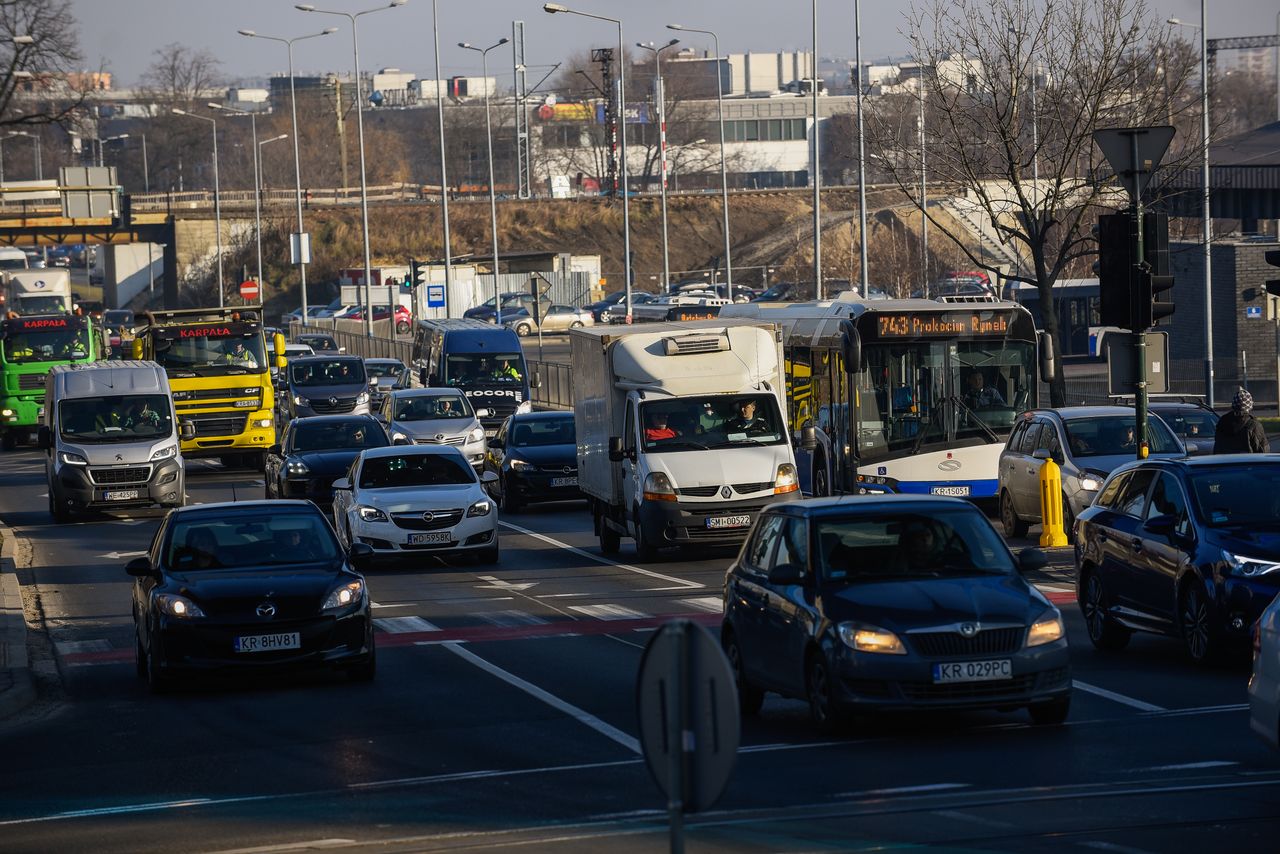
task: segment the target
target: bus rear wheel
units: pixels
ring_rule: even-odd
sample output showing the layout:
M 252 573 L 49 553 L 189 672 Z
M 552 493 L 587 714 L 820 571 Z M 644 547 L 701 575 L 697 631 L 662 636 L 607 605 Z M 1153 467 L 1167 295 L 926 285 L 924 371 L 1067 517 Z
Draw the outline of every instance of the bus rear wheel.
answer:
M 0 446 L 6 452 L 10 452 L 15 450 L 17 443 L 17 433 L 13 430 L 5 430 L 0 438 Z

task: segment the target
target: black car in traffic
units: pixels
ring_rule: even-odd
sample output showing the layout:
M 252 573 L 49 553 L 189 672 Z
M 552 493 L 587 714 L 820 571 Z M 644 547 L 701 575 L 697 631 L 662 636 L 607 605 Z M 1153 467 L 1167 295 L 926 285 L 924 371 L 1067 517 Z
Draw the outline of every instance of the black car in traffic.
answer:
M 132 595 L 137 671 L 153 691 L 163 691 L 177 674 L 229 670 L 253 670 L 310 665 L 342 669 L 359 682 L 375 678 L 375 646 L 366 581 L 354 566 L 372 554 L 370 547 L 359 543 L 344 553 L 323 514 L 309 501 L 219 503 L 177 509 L 166 515 L 147 555 L 130 561 L 126 571 L 135 578 Z
M 365 449 L 389 446 L 389 441 L 381 424 L 372 415 L 336 415 L 296 419 L 289 422 L 279 444 L 268 451 L 264 473 L 266 499 L 307 499 L 323 507 L 331 506 L 333 499 L 332 483 L 345 475 L 354 460 Z
M 1182 459 L 1149 459 L 1117 468 L 1106 481 L 1093 504 L 1080 515 L 1076 524 L 1077 597 L 1093 645 L 1109 652 L 1125 647 L 1136 630 L 1180 638 L 1193 661 L 1209 662 L 1234 649 L 1246 650 L 1250 631 L 1267 605 L 1280 593 L 1280 455 L 1217 455 Z
M 961 499 L 890 495 L 813 499 L 766 506 L 727 574 L 723 594 L 722 644 L 737 679 L 742 712 L 758 713 L 766 690 L 808 701 L 813 722 L 825 729 L 835 728 L 849 713 L 915 709 L 1028 709 L 1035 724 L 1061 723 L 1068 714 L 1072 687 L 1064 625 L 1059 611 L 1020 574 L 1046 565 L 1045 553 L 1027 548 L 1016 559 L 981 511 Z
M 499 479 L 490 489 L 498 497 L 502 512 L 518 512 L 524 505 L 538 502 L 576 500 L 584 497 L 579 489 L 574 417 L 572 412 L 531 412 L 510 416 L 487 445 L 483 470 L 496 473 Z

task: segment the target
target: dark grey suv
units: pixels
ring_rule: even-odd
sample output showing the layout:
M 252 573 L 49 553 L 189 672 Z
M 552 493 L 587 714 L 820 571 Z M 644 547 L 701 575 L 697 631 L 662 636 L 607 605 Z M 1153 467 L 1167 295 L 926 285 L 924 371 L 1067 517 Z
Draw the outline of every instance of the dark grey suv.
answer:
M 354 355 L 331 355 L 299 358 L 290 361 L 287 367 L 287 387 L 286 392 L 289 417 L 294 418 L 338 414 L 370 414 L 370 381 L 362 358 Z

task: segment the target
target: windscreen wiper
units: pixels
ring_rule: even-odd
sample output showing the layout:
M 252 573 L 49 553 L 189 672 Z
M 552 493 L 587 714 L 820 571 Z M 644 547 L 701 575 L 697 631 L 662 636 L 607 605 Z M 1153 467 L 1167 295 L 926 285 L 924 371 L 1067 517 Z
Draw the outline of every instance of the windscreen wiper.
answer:
M 953 396 L 945 399 L 948 401 L 952 401 L 958 405 L 962 411 L 970 415 L 988 436 L 992 443 L 1000 443 L 1002 440 L 986 422 L 958 396 Z

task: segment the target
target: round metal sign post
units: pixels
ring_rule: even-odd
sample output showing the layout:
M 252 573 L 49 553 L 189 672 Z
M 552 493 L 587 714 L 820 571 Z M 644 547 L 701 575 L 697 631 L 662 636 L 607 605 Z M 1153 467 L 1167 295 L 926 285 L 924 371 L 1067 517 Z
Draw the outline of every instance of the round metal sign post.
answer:
M 667 795 L 670 823 L 670 850 L 675 854 L 683 852 L 683 815 L 710 808 L 723 792 L 733 767 L 740 738 L 740 719 L 736 688 L 732 671 L 717 641 L 708 631 L 690 620 L 667 622 L 649 641 L 642 658 L 637 679 L 637 707 L 640 739 L 648 769 L 661 790 Z

